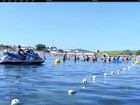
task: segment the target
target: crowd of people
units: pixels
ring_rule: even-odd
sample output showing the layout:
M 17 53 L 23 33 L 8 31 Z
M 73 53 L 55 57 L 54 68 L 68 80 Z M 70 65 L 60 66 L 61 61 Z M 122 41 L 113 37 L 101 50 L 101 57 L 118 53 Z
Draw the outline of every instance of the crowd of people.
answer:
M 110 63 L 108 64 L 112 63 L 127 62 L 133 58 L 133 56 L 123 56 L 125 55 L 120 56 L 116 56 L 104 55 L 93 54 L 87 55 L 89 54 L 84 54 L 80 55 L 75 53 L 76 54 L 67 54 L 66 52 L 62 54 L 63 58 L 62 56 L 62 61 L 65 62 L 66 60 L 73 59 L 74 61 L 75 62 L 79 60 L 86 61 L 87 62 L 91 61 L 92 63 L 96 63 L 100 58 L 103 62 L 104 63 Z M 28 54 L 26 53 L 30 53 L 29 50 L 25 52 L 25 51 L 22 50 L 20 45 L 18 45 L 18 49 L 17 52 L 20 56 L 25 57 L 23 56 Z M 44 59 L 46 59 L 45 55 L 44 54 Z
M 63 56 L 62 61 L 65 62 L 66 60 L 73 59 L 76 63 L 76 61 L 80 60 L 88 62 L 91 61 L 92 63 L 96 63 L 99 59 L 103 61 L 103 63 L 110 63 L 108 64 L 113 63 L 127 62 L 133 58 L 133 56 L 117 56 L 103 55 L 99 55 L 95 54 L 91 55 L 86 55 L 82 54 L 84 55 L 73 54 L 71 55 L 64 53 Z

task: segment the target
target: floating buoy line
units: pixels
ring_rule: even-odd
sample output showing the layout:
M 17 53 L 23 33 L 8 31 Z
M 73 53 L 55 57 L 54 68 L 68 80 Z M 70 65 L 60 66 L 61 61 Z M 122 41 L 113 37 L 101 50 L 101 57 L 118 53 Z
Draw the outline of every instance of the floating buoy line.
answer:
M 110 76 L 113 75 L 117 74 L 121 74 L 121 72 L 126 72 L 126 71 L 131 69 L 140 63 L 137 61 L 136 60 L 133 64 L 132 62 L 130 66 L 129 64 L 129 66 L 122 69 L 116 70 L 116 73 L 114 69 L 114 72 L 113 70 L 109 72 L 111 73 L 107 72 L 104 72 L 99 74 L 98 72 L 98 75 L 92 75 L 92 79 L 95 83 L 96 79 L 98 79 L 98 76 L 101 75 L 105 78 Z M 68 96 L 69 95 L 73 95 L 77 93 L 83 91 L 81 90 L 86 89 L 86 84 L 88 83 L 86 78 L 85 77 L 82 81 L 82 85 L 83 84 L 85 85 L 81 88 L 83 89 L 75 90 L 73 90 L 71 89 L 67 91 Z M 11 101 L 11 105 L 20 105 L 21 103 L 18 99 L 14 99 Z M 59 58 L 58 60 L 57 58 L 55 61 L 56 64 L 59 64 L 60 62 Z
M 100 74 L 98 73 L 97 77 L 96 75 L 92 75 L 92 81 L 95 82 L 96 80 L 97 78 L 98 80 L 98 76 L 101 75 L 105 78 L 110 76 L 113 75 L 117 74 L 121 74 L 122 71 L 123 75 L 127 70 L 129 70 L 133 68 L 140 63 L 137 61 L 133 62 L 135 63 L 130 63 L 132 64 L 127 67 L 121 68 L 123 69 L 116 70 L 116 73 L 115 70 L 110 71 L 110 74 L 109 72 L 105 72 L 101 74 L 100 72 Z M 85 87 L 82 87 L 82 89 L 76 90 L 68 90 L 68 95 L 73 95 L 78 92 L 79 92 L 83 89 L 85 89 Z M 85 77 L 82 81 L 82 82 L 84 85 L 87 84 L 87 80 Z

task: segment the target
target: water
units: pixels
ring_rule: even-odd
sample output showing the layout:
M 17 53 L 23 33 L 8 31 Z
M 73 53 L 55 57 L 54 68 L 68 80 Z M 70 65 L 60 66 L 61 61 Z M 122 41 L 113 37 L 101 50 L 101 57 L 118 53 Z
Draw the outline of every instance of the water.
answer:
M 97 63 L 78 61 L 75 64 L 73 60 L 69 60 L 65 62 L 61 62 L 60 64 L 54 64 L 54 60 L 57 58 L 63 59 L 60 57 L 56 57 L 48 56 L 46 62 L 41 65 L 0 65 L 0 105 L 10 105 L 12 99 L 16 98 L 20 100 L 21 105 L 126 105 L 130 104 L 131 105 L 135 105 L 139 103 L 140 93 L 139 89 L 140 85 L 140 77 L 139 79 L 140 66 L 138 65 L 123 72 L 122 69 L 127 67 L 131 65 L 132 61 L 127 63 L 123 63 L 113 64 L 115 63 L 107 64 L 103 64 L 103 62 L 99 60 Z M 68 95 L 67 90 L 73 90 L 77 92 L 73 95 Z M 83 84 L 82 81 L 84 78 L 87 79 L 87 84 Z M 108 74 L 106 78 L 103 75 L 104 71 Z M 93 80 L 91 76 L 96 75 L 96 80 Z M 120 74 L 117 74 L 117 70 L 121 70 Z M 115 74 L 111 75 L 111 71 L 114 71 Z

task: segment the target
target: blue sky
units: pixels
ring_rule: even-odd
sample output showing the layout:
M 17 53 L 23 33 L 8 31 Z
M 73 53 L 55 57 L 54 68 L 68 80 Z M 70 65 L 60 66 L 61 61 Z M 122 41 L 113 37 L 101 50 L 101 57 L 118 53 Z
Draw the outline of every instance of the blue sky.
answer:
M 70 49 L 81 48 L 89 50 L 94 51 L 98 49 L 102 51 L 109 50 L 126 50 L 124 49 L 136 50 L 140 49 L 140 3 L 136 2 L 79 2 L 46 2 L 42 3 L 0 3 L 0 44 L 12 45 L 16 45 L 20 44 L 21 45 L 34 46 L 38 44 L 44 44 L 47 46 L 55 46 L 58 48 L 66 49 Z

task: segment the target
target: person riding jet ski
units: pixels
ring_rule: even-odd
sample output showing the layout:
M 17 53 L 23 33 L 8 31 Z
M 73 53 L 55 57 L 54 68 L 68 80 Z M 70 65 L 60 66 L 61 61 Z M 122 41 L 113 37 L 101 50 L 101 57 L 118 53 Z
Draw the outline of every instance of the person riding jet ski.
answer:
M 26 53 L 22 50 L 20 45 L 18 45 L 18 51 L 17 52 L 24 60 L 26 56 L 24 56 L 28 54 Z
M 22 53 L 27 54 L 22 50 L 20 45 L 18 45 L 18 53 L 19 55 L 22 55 Z M 23 52 L 21 53 L 21 52 Z

